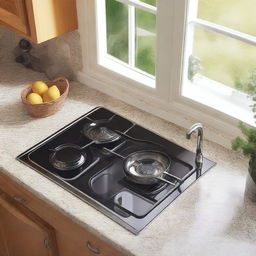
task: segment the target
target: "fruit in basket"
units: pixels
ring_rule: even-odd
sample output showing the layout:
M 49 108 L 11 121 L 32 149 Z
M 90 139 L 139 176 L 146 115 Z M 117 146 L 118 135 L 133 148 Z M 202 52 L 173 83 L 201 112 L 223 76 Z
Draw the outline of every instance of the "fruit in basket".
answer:
M 43 94 L 42 99 L 43 97 L 43 102 L 49 102 L 53 100 L 48 96 L 47 91 Z
M 59 98 L 60 96 L 60 92 L 57 86 L 55 85 L 52 86 L 43 94 L 43 98 L 44 102 L 48 102 Z
M 55 85 L 51 86 L 48 90 L 48 94 L 50 98 L 55 99 L 59 98 L 60 96 L 60 92 L 57 86 Z
M 26 98 L 28 102 L 30 102 L 32 104 L 39 104 L 43 103 L 43 99 L 42 98 L 39 94 L 35 93 L 31 93 L 29 94 L 28 94 L 27 98 Z
M 41 97 L 48 89 L 48 88 L 47 84 L 42 81 L 35 81 L 34 83 L 33 81 L 32 87 L 32 91 L 35 93 L 39 94 Z

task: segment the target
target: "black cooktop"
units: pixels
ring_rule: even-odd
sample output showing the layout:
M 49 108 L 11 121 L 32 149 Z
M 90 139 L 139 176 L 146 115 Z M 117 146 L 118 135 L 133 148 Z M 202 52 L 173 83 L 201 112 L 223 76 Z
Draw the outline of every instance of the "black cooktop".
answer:
M 171 202 L 199 177 L 216 164 L 205 158 L 202 169 L 199 174 L 195 164 L 195 154 L 124 118 L 102 107 L 98 107 L 82 116 L 39 143 L 18 156 L 17 159 L 55 182 L 108 216 L 135 234 L 137 234 Z M 139 152 L 157 152 L 165 155 L 170 162 L 167 171 L 167 175 L 163 175 L 164 181 L 159 180 L 153 184 L 139 184 L 132 181 L 125 171 L 124 161 L 131 155 Z M 148 166 L 153 163 L 143 162 Z M 140 167 L 146 169 L 139 163 Z

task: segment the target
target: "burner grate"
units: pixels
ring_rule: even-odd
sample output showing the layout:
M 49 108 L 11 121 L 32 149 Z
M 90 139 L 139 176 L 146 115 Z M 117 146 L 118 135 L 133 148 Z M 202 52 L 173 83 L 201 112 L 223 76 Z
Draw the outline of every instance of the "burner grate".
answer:
M 108 127 L 115 116 L 114 114 L 112 117 L 106 120 L 100 120 L 92 121 L 83 126 L 83 131 L 82 131 L 85 136 L 92 140 L 97 144 L 101 144 L 113 142 L 118 140 L 122 137 L 121 136 L 110 128 Z
M 49 160 L 51 164 L 52 164 L 54 168 L 60 171 L 67 171 L 74 170 L 78 168 L 84 164 L 87 158 L 86 153 L 82 152 L 81 148 L 78 146 L 74 144 L 63 144 L 51 150 L 53 152 L 50 156 Z

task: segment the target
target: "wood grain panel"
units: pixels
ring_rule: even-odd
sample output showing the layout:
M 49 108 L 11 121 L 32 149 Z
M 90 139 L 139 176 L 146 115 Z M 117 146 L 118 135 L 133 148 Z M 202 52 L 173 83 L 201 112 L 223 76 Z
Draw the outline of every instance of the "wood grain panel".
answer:
M 19 14 L 17 8 L 17 4 L 18 2 L 14 0 L 0 0 L 0 4 L 1 8 L 5 9 L 7 11 L 16 15 L 18 15 Z
M 17 32 L 23 36 L 37 43 L 41 43 L 42 42 L 61 35 L 74 30 L 78 27 L 77 23 L 76 0 L 0 0 L 0 23 L 8 27 Z
M 32 30 L 36 31 L 36 41 L 39 43 L 63 34 L 73 30 L 77 29 L 77 22 L 76 1 L 74 0 L 26 0 L 29 11 L 30 26 Z
M 100 249 L 100 256 L 123 256 L 118 250 L 104 242 L 88 231 L 76 223 L 68 217 L 56 209 L 52 207 L 44 201 L 40 199 L 20 185 L 18 184 L 7 176 L 0 172 L 0 189 L 11 196 L 20 202 L 43 219 L 45 221 L 51 225 L 56 231 L 57 242 L 59 250 L 60 256 L 79 256 L 94 255 L 87 247 L 88 242 L 95 248 Z
M 25 207 L 17 203 L 10 198 L 5 194 L 0 195 L 0 218 L 1 224 L 2 234 L 5 239 L 8 250 L 9 256 L 23 256 L 27 255 L 34 256 L 58 256 L 58 254 L 54 229 L 47 223 Z
M 0 21 L 4 24 L 23 33 L 28 35 L 29 33 L 29 28 L 28 24 L 26 8 L 25 4 L 25 0 L 0 0 Z

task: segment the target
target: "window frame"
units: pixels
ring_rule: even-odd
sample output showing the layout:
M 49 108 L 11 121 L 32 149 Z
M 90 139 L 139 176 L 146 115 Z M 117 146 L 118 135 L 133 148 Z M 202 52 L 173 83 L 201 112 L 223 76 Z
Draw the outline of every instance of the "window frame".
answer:
M 128 6 L 129 26 L 129 43 L 128 64 L 112 56 L 107 53 L 107 37 L 106 26 L 101 26 L 106 22 L 105 5 L 105 0 L 95 0 L 96 14 L 99 17 L 96 21 L 97 34 L 96 32 L 97 40 L 97 63 L 103 67 L 107 69 L 114 70 L 119 74 L 127 78 L 132 77 L 138 84 L 135 86 L 143 86 L 145 85 L 152 88 L 155 88 L 155 77 L 135 67 L 135 10 L 135 6 L 138 6 L 137 1 L 133 0 L 117 0 L 123 3 L 133 3 L 134 6 Z M 149 8 L 147 4 L 143 4 L 141 10 L 150 10 L 151 13 L 155 13 L 155 8 Z
M 216 142 L 226 147 L 230 148 L 230 142 L 234 136 L 240 135 L 240 131 L 237 127 L 237 119 L 222 112 L 183 96 L 182 93 L 182 86 L 186 72 L 182 72 L 188 68 L 188 61 L 184 61 L 192 49 L 192 45 L 186 38 L 193 36 L 193 29 L 188 29 L 188 24 L 194 17 L 197 0 L 190 1 L 188 0 L 159 0 L 157 6 L 157 48 L 165 51 L 157 51 L 156 66 L 156 84 L 155 88 L 143 85 L 137 81 L 128 78 L 108 69 L 103 66 L 98 64 L 97 44 L 97 25 L 95 0 L 77 0 L 79 29 L 81 40 L 83 65 L 83 69 L 77 73 L 78 80 L 89 86 L 115 97 L 127 103 L 135 106 L 143 110 L 172 122 L 185 128 L 189 127 L 194 122 L 201 122 L 208 128 L 205 134 L 206 138 Z M 120 0 L 126 2 L 126 0 Z
M 255 121 L 250 107 L 253 103 L 244 93 L 206 77 L 200 75 L 201 79 L 203 79 L 207 86 L 203 87 L 201 83 L 195 85 L 200 87 L 201 91 L 199 97 L 189 97 L 188 95 L 191 91 L 191 87 L 186 93 L 185 91 L 191 84 L 187 77 L 188 63 L 189 56 L 192 54 L 193 40 L 185 40 L 184 57 L 184 71 L 182 75 L 182 80 L 179 86 L 174 89 L 174 101 L 179 96 L 178 101 L 182 104 L 188 104 L 191 108 L 200 110 L 203 109 L 212 115 L 216 112 L 220 114 L 221 118 L 239 120 L 244 122 L 252 126 L 255 126 Z M 198 0 L 191 0 L 187 9 L 188 13 L 187 14 L 186 29 L 187 27 L 186 38 L 193 38 L 194 32 L 194 28 L 197 26 L 237 40 L 251 45 L 256 46 L 256 37 L 238 31 L 212 22 L 197 18 Z M 205 100 L 201 100 L 202 96 L 207 97 L 212 91 L 211 86 L 217 86 L 220 90 L 218 94 L 215 89 L 215 94 L 213 98 L 208 97 L 208 104 L 204 103 Z M 225 104 L 228 109 L 221 109 L 224 105 L 218 106 L 212 102 L 219 99 L 225 99 L 228 104 Z M 240 104 L 240 109 L 232 112 L 232 108 L 236 109 L 238 101 Z M 240 100 L 236 99 L 240 98 Z

